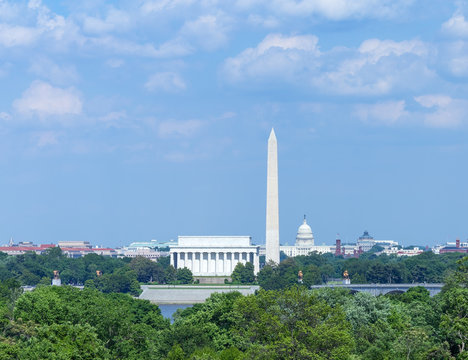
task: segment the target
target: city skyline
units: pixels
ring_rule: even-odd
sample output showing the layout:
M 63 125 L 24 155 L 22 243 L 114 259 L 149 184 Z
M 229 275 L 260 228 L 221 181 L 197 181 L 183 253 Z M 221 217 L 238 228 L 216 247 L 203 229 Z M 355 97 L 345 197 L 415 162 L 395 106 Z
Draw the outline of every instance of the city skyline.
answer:
M 268 133 L 273 126 L 278 137 L 280 242 L 292 244 L 305 213 L 317 244 L 332 244 L 338 232 L 344 242 L 354 242 L 366 229 L 377 239 L 391 239 L 407 245 L 432 245 L 467 239 L 468 169 L 463 166 L 468 156 L 468 8 L 464 2 L 439 0 L 386 1 L 358 0 L 351 2 L 316 0 L 298 2 L 293 0 L 216 2 L 183 0 L 98 2 L 0 1 L 0 244 L 9 240 L 46 243 L 77 239 L 105 246 L 122 246 L 133 241 L 176 239 L 178 235 L 250 235 L 257 245 L 265 242 L 266 166 Z

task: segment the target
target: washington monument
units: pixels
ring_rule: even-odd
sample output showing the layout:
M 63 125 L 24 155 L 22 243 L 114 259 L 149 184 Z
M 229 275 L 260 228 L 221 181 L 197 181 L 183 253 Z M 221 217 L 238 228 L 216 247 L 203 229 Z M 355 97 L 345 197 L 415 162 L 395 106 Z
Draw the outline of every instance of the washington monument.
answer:
M 278 172 L 277 149 L 277 142 L 274 130 L 272 128 L 268 141 L 267 179 L 267 195 L 266 218 L 266 262 L 272 261 L 279 264 L 280 260 L 279 241 L 279 217 L 278 194 Z

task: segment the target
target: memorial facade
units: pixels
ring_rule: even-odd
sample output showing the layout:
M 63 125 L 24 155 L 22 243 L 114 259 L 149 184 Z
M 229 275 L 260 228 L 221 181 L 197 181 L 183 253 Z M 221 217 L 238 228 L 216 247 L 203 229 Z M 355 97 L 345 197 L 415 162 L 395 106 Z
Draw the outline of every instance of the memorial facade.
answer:
M 230 276 L 235 267 L 239 262 L 245 265 L 248 261 L 253 264 L 255 274 L 259 272 L 259 246 L 251 245 L 251 236 L 179 236 L 177 245 L 172 246 L 170 250 L 170 258 L 171 264 L 177 269 L 185 267 L 192 271 L 194 276 Z

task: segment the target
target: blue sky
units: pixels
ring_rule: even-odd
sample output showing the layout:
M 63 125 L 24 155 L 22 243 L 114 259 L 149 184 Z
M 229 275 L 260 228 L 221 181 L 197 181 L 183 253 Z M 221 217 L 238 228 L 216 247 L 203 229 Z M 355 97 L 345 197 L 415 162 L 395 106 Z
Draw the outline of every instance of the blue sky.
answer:
M 306 213 L 318 244 L 332 244 L 338 232 L 344 241 L 353 241 L 366 229 L 378 239 L 393 239 L 406 244 L 430 245 L 467 238 L 468 78 L 468 7 L 466 2 L 441 0 L 249 0 L 227 1 L 206 0 L 72 1 L 0 1 L 0 243 L 6 243 L 12 235 L 16 241 L 53 242 L 64 240 L 83 240 L 108 246 L 122 246 L 132 241 L 167 240 L 182 235 L 251 235 L 256 243 L 264 243 L 266 187 L 266 144 L 271 127 L 275 128 L 279 148 L 280 242 L 293 244 L 298 225 Z

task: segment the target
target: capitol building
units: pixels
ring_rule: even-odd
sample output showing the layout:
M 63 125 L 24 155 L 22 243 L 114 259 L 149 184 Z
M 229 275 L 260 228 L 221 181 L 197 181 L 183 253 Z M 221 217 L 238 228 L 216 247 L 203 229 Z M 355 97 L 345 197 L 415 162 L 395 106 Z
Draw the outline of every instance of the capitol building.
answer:
M 293 257 L 301 255 L 307 255 L 313 252 L 316 252 L 321 254 L 326 253 L 332 252 L 331 246 L 324 245 L 316 246 L 314 242 L 314 238 L 311 227 L 307 223 L 305 215 L 304 218 L 303 223 L 299 226 L 296 238 L 295 246 L 280 246 L 280 250 L 289 257 Z

